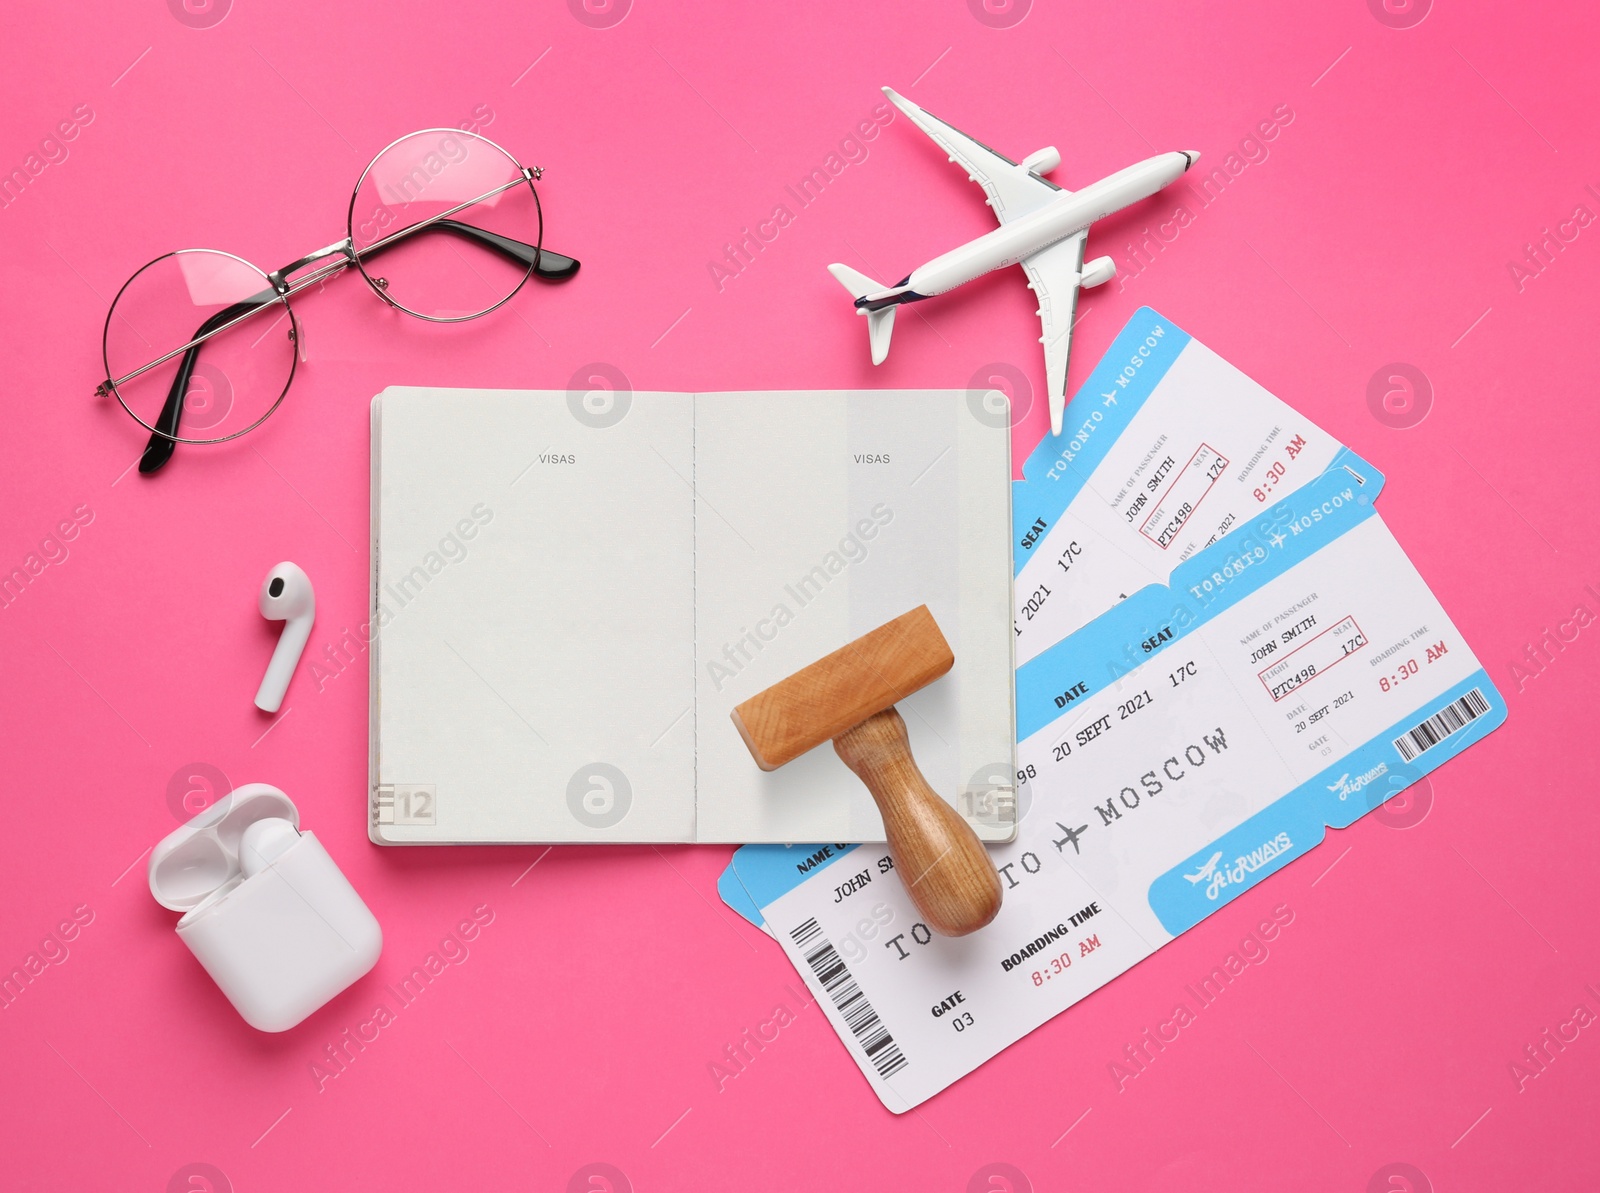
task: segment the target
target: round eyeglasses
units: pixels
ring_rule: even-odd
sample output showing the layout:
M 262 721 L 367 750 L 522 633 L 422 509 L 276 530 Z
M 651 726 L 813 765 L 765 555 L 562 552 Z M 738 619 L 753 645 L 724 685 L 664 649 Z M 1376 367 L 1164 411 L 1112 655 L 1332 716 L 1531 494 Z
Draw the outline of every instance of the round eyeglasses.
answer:
M 523 166 L 500 146 L 477 134 L 439 127 L 408 134 L 383 149 L 364 170 L 351 197 L 345 238 L 270 273 L 233 254 L 207 249 L 182 249 L 154 259 L 128 279 L 110 306 L 102 339 L 106 377 L 95 393 L 114 397 L 151 435 L 138 469 L 151 473 L 168 463 L 177 443 L 208 444 L 232 440 L 260 426 L 281 404 L 304 353 L 304 337 L 289 298 L 354 266 L 384 303 L 425 320 L 446 323 L 476 318 L 506 304 L 531 276 L 554 282 L 573 277 L 580 262 L 542 247 L 542 211 L 534 183 L 543 170 Z

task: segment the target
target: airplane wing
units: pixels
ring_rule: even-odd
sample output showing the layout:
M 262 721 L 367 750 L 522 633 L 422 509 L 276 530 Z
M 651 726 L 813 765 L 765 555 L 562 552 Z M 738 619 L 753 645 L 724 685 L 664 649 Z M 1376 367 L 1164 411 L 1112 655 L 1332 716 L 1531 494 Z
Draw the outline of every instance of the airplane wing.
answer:
M 970 179 L 983 187 L 996 217 L 1003 224 L 1039 209 L 1064 189 L 1037 175 L 935 117 L 886 86 L 883 91 L 893 103 L 946 152 L 950 159 L 964 168 Z
M 1070 345 L 1084 261 L 1086 232 L 1079 232 L 1020 261 L 1038 301 L 1038 314 L 1041 320 L 1052 434 L 1060 435 Z

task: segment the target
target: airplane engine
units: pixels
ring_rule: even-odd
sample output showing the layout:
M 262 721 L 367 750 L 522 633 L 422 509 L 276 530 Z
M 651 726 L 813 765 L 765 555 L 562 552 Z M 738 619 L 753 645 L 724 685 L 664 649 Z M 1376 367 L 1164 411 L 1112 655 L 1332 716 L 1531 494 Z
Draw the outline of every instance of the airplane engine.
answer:
M 1111 280 L 1116 275 L 1116 264 L 1111 256 L 1103 256 L 1087 262 L 1082 271 L 1080 285 L 1084 289 L 1095 287 Z
M 1027 156 L 1021 164 L 1027 170 L 1036 175 L 1044 175 L 1058 167 L 1061 160 L 1060 154 L 1054 146 L 1047 146 L 1036 151 Z

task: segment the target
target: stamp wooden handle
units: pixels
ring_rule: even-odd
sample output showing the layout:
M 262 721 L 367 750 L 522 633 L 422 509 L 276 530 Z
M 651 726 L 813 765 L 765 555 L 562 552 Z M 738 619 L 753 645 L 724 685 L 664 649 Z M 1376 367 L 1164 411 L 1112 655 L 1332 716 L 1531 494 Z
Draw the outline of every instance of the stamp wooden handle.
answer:
M 867 786 L 880 810 L 896 869 L 928 927 L 951 937 L 968 934 L 989 923 L 1000 909 L 1002 893 L 998 875 L 987 852 L 969 824 L 927 784 L 912 755 L 903 719 L 893 707 L 875 714 L 833 740 L 836 752 Z

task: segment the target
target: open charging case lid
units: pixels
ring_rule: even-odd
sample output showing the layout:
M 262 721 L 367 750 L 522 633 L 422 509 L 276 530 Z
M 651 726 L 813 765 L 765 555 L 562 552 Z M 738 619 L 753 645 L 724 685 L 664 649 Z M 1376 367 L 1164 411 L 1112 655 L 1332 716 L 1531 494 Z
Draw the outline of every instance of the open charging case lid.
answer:
M 257 821 L 274 817 L 286 820 L 298 830 L 300 819 L 296 806 L 283 791 L 268 784 L 255 783 L 239 787 L 158 842 L 152 853 L 147 872 L 151 894 L 163 906 L 174 911 L 189 912 L 241 879 L 240 842 L 246 828 Z

